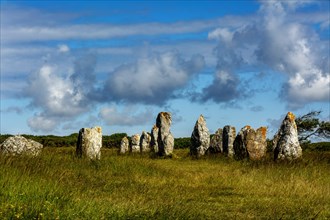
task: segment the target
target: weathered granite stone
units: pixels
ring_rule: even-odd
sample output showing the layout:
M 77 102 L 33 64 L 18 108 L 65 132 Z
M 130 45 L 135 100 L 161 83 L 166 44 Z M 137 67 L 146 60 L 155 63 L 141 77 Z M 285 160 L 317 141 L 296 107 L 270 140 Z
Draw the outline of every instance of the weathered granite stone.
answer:
M 233 145 L 236 135 L 236 131 L 235 127 L 233 127 L 228 125 L 223 128 L 223 150 L 224 154 L 228 156 L 229 157 L 233 157 L 234 155 L 234 149 Z
M 274 156 L 274 160 L 282 160 L 286 159 L 287 160 L 291 160 L 296 159 L 302 157 L 302 150 L 299 143 L 298 139 L 298 135 L 297 128 L 295 121 L 295 116 L 292 112 L 288 112 L 285 118 L 282 123 L 280 128 L 274 137 L 273 142 Z
M 159 152 L 158 143 L 158 137 L 159 129 L 155 124 L 151 130 L 151 141 L 150 146 L 152 151 L 156 154 L 160 153 Z
M 255 130 L 249 126 L 244 126 L 240 131 L 236 137 L 234 143 L 235 158 L 237 159 L 241 159 L 248 158 L 252 160 L 260 160 L 266 156 L 266 152 L 267 148 L 266 138 L 267 128 L 265 127 L 260 127 L 259 129 Z
M 138 134 L 136 134 L 132 136 L 131 139 L 131 152 L 134 153 L 140 152 L 140 135 Z
M 100 127 L 94 127 L 92 128 L 84 128 L 80 129 L 77 142 L 76 153 L 78 157 L 82 157 L 83 156 L 93 160 L 98 159 L 100 159 L 101 155 L 102 141 L 102 128 Z
M 143 131 L 140 139 L 140 143 L 141 153 L 148 152 L 150 152 L 151 149 L 150 148 L 151 137 L 147 132 Z
M 247 131 L 251 130 L 251 128 L 250 126 L 246 126 L 242 128 L 237 135 L 234 141 L 233 148 L 234 146 L 234 154 L 236 159 L 240 160 L 248 157 L 248 154 L 246 144 L 246 139 Z
M 172 124 L 171 114 L 168 112 L 160 112 L 157 117 L 156 121 L 156 125 L 158 128 L 158 135 L 157 139 L 158 145 L 158 155 L 163 156 L 171 156 L 173 152 L 174 146 L 174 138 L 170 130 L 171 122 Z
M 219 153 L 223 152 L 223 129 L 221 128 L 219 128 L 212 137 L 210 143 L 210 148 L 209 146 L 208 152 L 212 154 L 215 153 Z
M 43 145 L 35 141 L 31 140 L 19 135 L 15 136 L 8 137 L 0 146 L 0 149 L 2 153 L 6 154 L 17 155 L 25 155 L 38 156 L 40 153 L 43 147 Z
M 127 137 L 123 137 L 121 141 L 120 148 L 120 152 L 118 153 L 123 154 L 124 154 L 128 152 L 129 152 L 129 141 Z
M 267 145 L 266 138 L 267 128 L 265 127 L 260 127 L 259 129 L 255 130 L 251 128 L 251 129 L 246 130 L 245 139 L 245 144 L 249 159 L 254 160 L 259 160 L 263 159 L 266 155 L 267 149 Z
M 208 149 L 210 144 L 210 136 L 209 131 L 207 127 L 206 122 L 202 114 L 200 116 L 196 122 L 191 137 L 191 142 L 190 153 L 191 155 L 199 157 L 205 154 L 205 153 Z

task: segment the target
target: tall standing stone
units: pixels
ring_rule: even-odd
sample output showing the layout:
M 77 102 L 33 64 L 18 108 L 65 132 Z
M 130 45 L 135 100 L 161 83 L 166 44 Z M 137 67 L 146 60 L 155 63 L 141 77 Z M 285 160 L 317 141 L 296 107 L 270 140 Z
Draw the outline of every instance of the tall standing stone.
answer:
M 210 143 L 209 152 L 212 153 L 219 153 L 223 152 L 223 129 L 221 128 L 219 128 L 212 137 Z
M 124 154 L 129 151 L 129 141 L 127 137 L 123 137 L 121 141 L 120 148 L 120 154 Z
M 234 149 L 233 145 L 236 135 L 236 131 L 235 127 L 227 125 L 223 129 L 223 150 L 224 154 L 230 157 L 233 157 L 234 155 Z
M 158 149 L 158 155 L 163 156 L 171 156 L 173 152 L 174 146 L 174 138 L 170 130 L 170 128 L 172 121 L 171 114 L 168 112 L 160 112 L 157 117 L 156 121 L 156 125 L 158 129 L 158 135 L 157 139 Z
M 250 129 L 246 131 L 245 140 L 246 149 L 248 153 L 249 159 L 254 160 L 259 160 L 263 159 L 266 155 L 267 149 L 267 144 L 266 140 L 267 128 L 265 127 L 260 127 L 258 130 Z
M 80 129 L 77 143 L 76 152 L 79 157 L 85 156 L 90 159 L 94 160 L 96 159 L 100 159 L 101 155 L 102 139 L 102 128 L 100 127 L 94 127 L 92 128 L 84 128 Z
M 151 130 L 151 141 L 150 146 L 152 151 L 157 154 L 159 153 L 158 142 L 158 137 L 159 129 L 155 124 Z
M 136 153 L 140 152 L 140 135 L 138 134 L 136 134 L 132 136 L 131 139 L 131 151 L 132 153 Z
M 296 159 L 302 157 L 302 150 L 299 143 L 298 139 L 298 135 L 297 128 L 295 121 L 295 116 L 292 112 L 288 112 L 273 140 L 274 156 L 274 160 L 285 160 L 283 159 L 291 160 Z
M 190 154 L 195 156 L 199 157 L 205 154 L 205 153 L 208 149 L 210 144 L 210 136 L 209 131 L 207 127 L 206 122 L 202 114 L 200 116 L 196 122 L 191 137 L 191 141 Z
M 23 155 L 38 156 L 40 153 L 43 147 L 43 145 L 35 141 L 31 140 L 19 135 L 15 136 L 12 136 L 7 138 L 0 146 L 0 150 L 3 154 L 18 155 Z
M 150 147 L 151 137 L 147 132 L 143 131 L 140 139 L 140 143 L 141 153 L 148 152 L 150 152 Z

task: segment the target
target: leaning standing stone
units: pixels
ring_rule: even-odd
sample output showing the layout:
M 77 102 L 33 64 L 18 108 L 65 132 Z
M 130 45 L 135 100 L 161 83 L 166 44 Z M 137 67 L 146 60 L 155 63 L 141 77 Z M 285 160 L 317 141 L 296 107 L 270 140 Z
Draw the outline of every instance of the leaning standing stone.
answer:
M 190 154 L 195 156 L 199 157 L 205 154 L 205 153 L 208 149 L 210 144 L 210 136 L 209 131 L 206 125 L 206 122 L 202 114 L 200 116 L 196 122 L 191 137 L 191 141 Z
M 140 135 L 138 134 L 136 134 L 132 136 L 131 139 L 131 152 L 134 153 L 140 152 Z
M 122 141 L 121 139 L 120 150 L 120 154 L 124 154 L 129 151 L 129 141 L 127 137 L 123 137 Z
M 158 128 L 158 138 L 157 136 L 158 148 L 159 152 L 157 153 L 161 156 L 171 156 L 173 152 L 174 146 L 174 138 L 170 130 L 171 122 L 172 124 L 171 114 L 168 112 L 160 112 L 157 117 L 156 121 L 156 125 Z
M 143 131 L 140 139 L 140 143 L 141 153 L 148 152 L 150 152 L 150 147 L 151 137 L 147 132 Z
M 0 149 L 3 154 L 19 155 L 26 154 L 24 155 L 38 156 L 40 153 L 43 147 L 43 145 L 35 141 L 31 140 L 19 135 L 15 136 L 8 137 L 0 146 Z
M 223 138 L 222 140 L 223 133 L 223 129 L 221 128 L 219 128 L 212 137 L 210 142 L 210 146 L 208 151 L 211 153 L 219 153 L 223 152 Z
M 235 127 L 233 127 L 228 125 L 223 128 L 223 151 L 227 156 L 232 157 L 234 156 L 234 149 L 233 145 L 236 135 L 236 131 Z
M 282 123 L 280 128 L 274 137 L 273 143 L 274 153 L 274 160 L 285 160 L 283 159 L 291 160 L 296 159 L 302 157 L 302 150 L 299 143 L 298 139 L 298 135 L 297 128 L 295 121 L 295 116 L 292 112 L 288 112 L 285 118 Z
M 84 128 L 80 129 L 77 143 L 76 152 L 79 157 L 85 156 L 90 159 L 94 160 L 96 159 L 100 159 L 101 155 L 102 139 L 102 128 L 100 127 L 94 127 L 92 128 Z

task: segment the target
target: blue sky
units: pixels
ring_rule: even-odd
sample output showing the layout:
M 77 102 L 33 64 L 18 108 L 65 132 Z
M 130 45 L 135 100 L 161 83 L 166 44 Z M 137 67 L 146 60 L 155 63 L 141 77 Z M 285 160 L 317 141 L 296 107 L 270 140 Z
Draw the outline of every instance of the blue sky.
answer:
M 172 113 L 172 132 L 175 137 L 189 137 L 199 115 L 203 114 L 212 133 L 228 124 L 236 127 L 237 131 L 246 125 L 268 127 L 268 138 L 273 136 L 285 114 L 290 110 L 299 116 L 313 110 L 322 110 L 322 120 L 330 120 L 329 21 L 329 1 L 270 1 L 94 1 L 1 1 L 1 134 L 45 134 L 66 135 L 76 132 L 82 127 L 102 126 L 104 135 L 125 132 L 131 135 L 151 130 L 159 111 L 168 111 Z

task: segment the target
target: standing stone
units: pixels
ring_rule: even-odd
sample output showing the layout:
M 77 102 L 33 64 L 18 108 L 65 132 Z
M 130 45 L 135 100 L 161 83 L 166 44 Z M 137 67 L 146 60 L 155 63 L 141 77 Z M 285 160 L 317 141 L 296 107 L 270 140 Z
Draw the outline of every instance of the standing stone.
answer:
M 195 156 L 199 157 L 205 154 L 205 153 L 208 149 L 210 144 L 210 136 L 209 131 L 206 125 L 206 122 L 202 114 L 200 116 L 196 122 L 191 137 L 191 141 L 190 154 Z
M 240 131 L 236 137 L 234 143 L 235 158 L 237 159 L 241 159 L 248 158 L 252 160 L 260 160 L 266 156 L 266 152 L 267 148 L 266 138 L 267 128 L 265 127 L 260 127 L 259 129 L 255 130 L 249 126 L 244 126 Z
M 266 155 L 267 149 L 267 144 L 266 140 L 267 128 L 265 127 L 260 127 L 260 128 L 256 130 L 252 129 L 249 129 L 246 131 L 245 140 L 246 149 L 250 160 L 259 160 L 263 159 Z
M 173 152 L 174 146 L 174 138 L 170 130 L 171 122 L 172 124 L 171 114 L 168 112 L 160 112 L 157 117 L 156 121 L 156 125 L 158 128 L 158 135 L 157 139 L 158 145 L 158 154 L 161 156 L 171 156 Z
M 100 159 L 101 155 L 102 139 L 102 128 L 100 127 L 94 127 L 92 128 L 84 128 L 80 129 L 77 142 L 76 153 L 78 157 L 86 156 L 88 158 L 93 160 L 98 159 Z
M 129 151 L 129 141 L 127 137 L 123 137 L 122 141 L 121 139 L 120 150 L 120 154 L 124 154 Z
M 295 121 L 295 116 L 292 112 L 288 112 L 280 128 L 274 137 L 273 143 L 274 155 L 274 160 L 280 159 L 281 160 L 288 159 L 286 160 L 291 160 L 296 159 L 302 157 L 302 150 L 299 143 L 298 139 L 298 135 L 297 128 Z
M 150 152 L 150 147 L 151 137 L 147 132 L 143 131 L 140 139 L 140 143 L 141 153 L 148 152 Z
M 12 136 L 7 138 L 0 146 L 0 151 L 5 154 L 18 155 L 23 155 L 38 156 L 40 153 L 43 147 L 43 145 L 35 141 L 31 140 L 19 135 L 15 136 Z
M 150 146 L 152 151 L 156 154 L 160 153 L 159 152 L 158 143 L 158 138 L 159 128 L 155 125 L 154 125 L 151 131 L 151 141 Z
M 223 152 L 229 157 L 233 157 L 234 155 L 234 149 L 233 145 L 236 135 L 236 131 L 235 127 L 233 127 L 228 125 L 223 128 Z
M 136 134 L 132 136 L 131 139 L 131 152 L 134 153 L 140 152 L 140 135 L 138 134 Z
M 212 137 L 210 142 L 210 146 L 208 151 L 211 153 L 219 153 L 223 152 L 223 129 L 221 128 L 219 128 Z
M 240 160 L 248 157 L 248 155 L 246 143 L 246 136 L 248 131 L 252 129 L 251 128 L 250 126 L 246 126 L 242 128 L 237 135 L 234 141 L 234 154 L 236 159 Z

